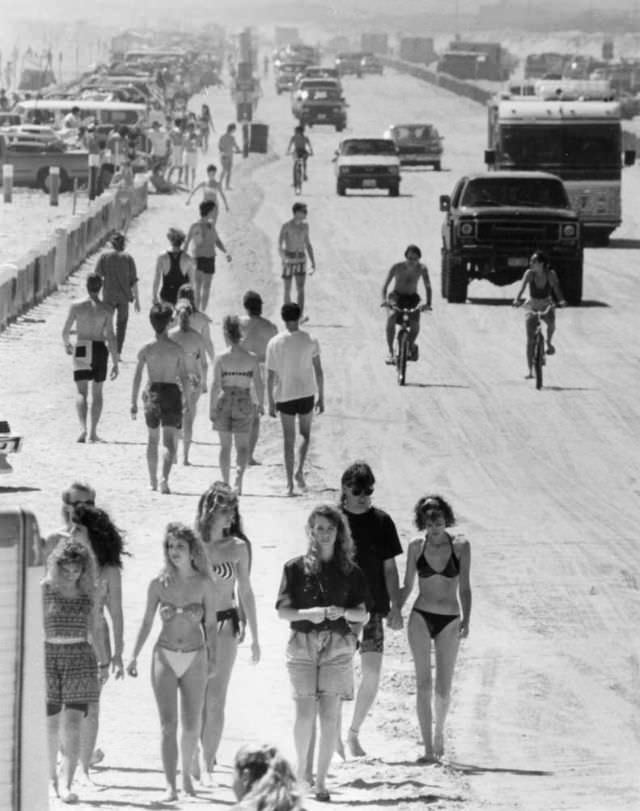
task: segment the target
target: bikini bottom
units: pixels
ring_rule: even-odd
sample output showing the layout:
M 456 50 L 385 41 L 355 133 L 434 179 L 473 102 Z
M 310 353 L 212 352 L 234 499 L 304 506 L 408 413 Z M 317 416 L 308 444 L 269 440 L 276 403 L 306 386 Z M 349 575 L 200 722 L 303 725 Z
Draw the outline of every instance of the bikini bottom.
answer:
M 434 613 L 415 608 L 411 609 L 423 618 L 428 630 L 429 636 L 434 640 L 444 628 L 450 623 L 458 618 L 458 615 L 450 615 Z
M 194 663 L 199 654 L 204 655 L 205 647 L 200 647 L 194 650 L 188 651 L 180 651 L 167 648 L 157 644 L 154 649 L 154 656 L 157 656 L 161 661 L 172 669 L 177 679 L 181 679 Z

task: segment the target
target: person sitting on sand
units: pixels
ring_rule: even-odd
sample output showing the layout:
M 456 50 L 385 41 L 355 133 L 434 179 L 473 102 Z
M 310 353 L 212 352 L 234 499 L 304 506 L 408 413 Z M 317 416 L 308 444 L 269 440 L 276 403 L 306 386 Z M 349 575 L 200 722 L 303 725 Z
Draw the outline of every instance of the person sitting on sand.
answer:
M 289 763 L 275 747 L 270 745 L 254 746 L 247 745 L 238 750 L 235 757 L 232 785 L 235 794 L 239 801 L 233 808 L 237 811 L 296 811 L 301 809 L 301 796 L 297 788 L 295 776 Z
M 151 631 L 156 611 L 160 614 L 162 625 L 159 637 L 153 650 L 152 667 L 152 684 L 159 712 L 162 731 L 161 745 L 163 766 L 167 783 L 165 802 L 175 802 L 178 798 L 176 782 L 177 778 L 178 744 L 177 740 L 178 708 L 177 694 L 180 693 L 182 781 L 184 793 L 195 797 L 196 792 L 192 782 L 191 767 L 200 729 L 206 685 L 215 675 L 217 639 L 216 595 L 209 565 L 201 540 L 191 529 L 180 523 L 169 523 L 163 541 L 164 569 L 148 586 L 146 609 L 127 670 L 132 678 L 138 675 L 137 659 Z
M 183 397 L 188 406 L 185 410 L 183 417 L 183 463 L 186 467 L 189 463 L 189 452 L 192 439 L 193 425 L 196 414 L 197 405 L 200 395 L 207 392 L 207 375 L 208 369 L 205 343 L 201 335 L 189 325 L 192 312 L 191 304 L 185 299 L 179 299 L 175 309 L 178 321 L 178 326 L 169 332 L 169 337 L 183 348 L 185 355 L 185 360 L 189 385 L 187 389 L 183 391 Z
M 400 591 L 399 606 L 403 606 L 412 591 L 417 573 L 419 589 L 408 623 L 408 638 L 415 666 L 417 689 L 416 696 L 417 712 L 424 745 L 424 755 L 419 758 L 418 763 L 428 763 L 439 759 L 444 753 L 444 724 L 449 706 L 452 681 L 460 639 L 468 637 L 472 599 L 470 583 L 470 542 L 459 536 L 453 536 L 446 530 L 455 524 L 453 509 L 445 499 L 437 495 L 425 495 L 415 505 L 415 524 L 422 534 L 412 540 L 408 548 L 404 585 Z M 432 642 L 435 656 L 435 723 L 432 735 L 432 681 L 431 652 Z
M 168 481 L 171 468 L 176 458 L 178 432 L 182 425 L 183 411 L 182 392 L 188 391 L 189 383 L 184 349 L 168 337 L 168 330 L 173 314 L 172 308 L 165 304 L 155 304 L 151 307 L 149 318 L 155 333 L 155 340 L 140 349 L 133 381 L 131 412 L 132 419 L 136 419 L 138 396 L 145 366 L 148 374 L 148 385 L 143 394 L 145 419 L 148 430 L 147 459 L 151 490 L 157 490 L 158 447 L 160 432 L 162 432 L 163 452 L 160 486 L 160 493 L 170 494 Z M 188 411 L 189 405 L 185 400 L 184 411 Z M 177 385 L 180 380 L 181 388 Z
M 88 393 L 91 381 L 90 442 L 99 442 L 97 428 L 103 408 L 103 384 L 107 377 L 109 353 L 113 364 L 109 379 L 114 380 L 118 374 L 118 357 L 116 340 L 113 328 L 111 309 L 100 300 L 99 295 L 102 288 L 102 278 L 93 272 L 87 276 L 86 286 L 89 298 L 72 304 L 62 331 L 62 337 L 66 352 L 73 357 L 73 374 L 77 389 L 76 408 L 82 431 L 77 441 L 83 444 L 87 439 Z M 75 345 L 70 342 L 71 329 L 76 324 L 76 340 Z
M 188 188 L 180 183 L 174 183 L 167 180 L 162 173 L 162 167 L 156 164 L 153 168 L 149 177 L 149 181 L 157 194 L 171 194 L 179 192 L 188 192 Z

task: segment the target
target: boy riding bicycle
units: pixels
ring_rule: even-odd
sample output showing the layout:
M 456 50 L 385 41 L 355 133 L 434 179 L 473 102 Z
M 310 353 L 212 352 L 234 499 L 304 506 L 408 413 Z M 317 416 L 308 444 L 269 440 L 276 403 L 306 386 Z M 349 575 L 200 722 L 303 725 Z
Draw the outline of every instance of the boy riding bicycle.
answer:
M 404 309 L 410 309 L 417 308 L 420 302 L 420 298 L 418 294 L 418 283 L 421 278 L 425 287 L 426 303 L 421 310 L 431 310 L 431 299 L 432 295 L 428 269 L 420 260 L 422 255 L 419 247 L 415 245 L 409 245 L 405 251 L 405 261 L 393 265 L 389 271 L 382 289 L 382 307 L 390 305 Z M 386 335 L 389 352 L 386 364 L 394 364 L 394 344 L 397 325 L 401 323 L 402 314 L 392 311 L 388 318 L 386 328 Z M 418 360 L 418 348 L 415 342 L 420 330 L 420 309 L 410 314 L 409 321 L 410 360 Z M 387 296 L 387 290 L 392 281 L 395 281 L 394 288 Z
M 307 161 L 308 157 L 313 155 L 313 150 L 308 138 L 304 133 L 304 127 L 300 125 L 295 127 L 294 134 L 290 140 L 287 150 L 287 154 L 294 154 L 296 159 L 302 159 L 303 165 L 304 180 L 308 180 L 307 173 Z

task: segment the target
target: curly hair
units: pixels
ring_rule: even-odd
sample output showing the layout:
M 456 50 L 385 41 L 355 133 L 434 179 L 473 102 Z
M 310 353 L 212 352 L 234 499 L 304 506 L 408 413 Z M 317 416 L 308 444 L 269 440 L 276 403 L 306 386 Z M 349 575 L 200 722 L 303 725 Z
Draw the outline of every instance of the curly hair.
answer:
M 195 522 L 196 530 L 205 545 L 209 543 L 212 523 L 216 510 L 222 506 L 233 511 L 232 522 L 224 534 L 243 540 L 248 547 L 249 563 L 249 570 L 251 570 L 252 556 L 252 548 L 251 543 L 244 531 L 239 509 L 237 493 L 227 484 L 221 481 L 216 481 L 203 493 L 199 501 Z
M 176 572 L 176 567 L 171 561 L 168 554 L 168 546 L 171 539 L 184 541 L 188 544 L 191 560 L 191 564 L 194 570 L 207 577 L 211 577 L 210 563 L 202 542 L 196 533 L 188 526 L 180 522 L 170 522 L 166 528 L 163 543 L 164 560 L 163 575 L 170 575 Z
M 344 574 L 351 572 L 354 566 L 355 547 L 347 521 L 342 512 L 333 505 L 322 504 L 315 507 L 310 514 L 306 526 L 307 534 L 309 538 L 309 546 L 304 560 L 306 572 L 314 574 L 318 573 L 321 564 L 319 544 L 314 540 L 312 532 L 316 519 L 322 517 L 327 519 L 337 530 L 333 556 L 339 570 Z
M 238 808 L 256 811 L 292 811 L 300 807 L 301 798 L 296 786 L 296 779 L 290 764 L 274 746 L 264 745 L 260 746 L 244 746 L 236 754 L 234 764 L 235 770 L 246 789 Z
M 86 544 L 71 537 L 60 540 L 47 559 L 47 572 L 42 582 L 57 590 L 60 585 L 60 565 L 69 562 L 80 562 L 83 568 L 77 584 L 80 592 L 90 598 L 92 602 L 96 602 L 97 576 L 97 566 L 93 552 Z
M 123 564 L 122 557 L 129 554 L 124 548 L 123 534 L 113 523 L 107 512 L 100 508 L 85 504 L 78 504 L 74 509 L 72 515 L 73 522 L 86 528 L 89 540 L 99 568 L 107 566 L 113 566 L 121 569 Z
M 414 508 L 414 523 L 419 530 L 424 530 L 426 526 L 425 518 L 431 510 L 443 513 L 446 527 L 453 526 L 456 522 L 455 516 L 452 508 L 448 502 L 441 496 L 436 494 L 427 494 L 419 499 Z

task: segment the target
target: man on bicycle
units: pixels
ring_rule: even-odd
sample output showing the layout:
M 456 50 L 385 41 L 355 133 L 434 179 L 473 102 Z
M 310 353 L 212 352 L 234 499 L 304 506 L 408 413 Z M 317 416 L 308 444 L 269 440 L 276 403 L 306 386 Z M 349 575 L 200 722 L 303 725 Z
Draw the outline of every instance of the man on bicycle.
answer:
M 547 325 L 547 355 L 555 354 L 555 349 L 551 341 L 555 331 L 554 296 L 560 308 L 566 305 L 555 270 L 550 268 L 548 257 L 541 251 L 535 251 L 530 259 L 529 268 L 525 271 L 520 289 L 513 302 L 514 306 L 522 305 L 522 295 L 527 285 L 529 285 L 529 297 L 526 303 L 527 310 L 526 319 L 528 378 L 533 378 L 533 353 L 534 339 L 538 322 L 538 313 L 542 313 L 541 318 Z
M 428 269 L 420 260 L 422 255 L 419 247 L 415 245 L 409 245 L 405 251 L 405 261 L 394 264 L 390 269 L 382 289 L 382 306 L 395 306 L 399 308 L 408 309 L 416 308 L 421 300 L 417 292 L 419 280 L 423 279 L 426 295 L 426 304 L 420 309 L 425 310 L 431 309 L 431 299 L 432 295 Z M 391 364 L 395 363 L 393 352 L 395 339 L 396 325 L 401 323 L 401 315 L 392 310 L 387 321 L 386 334 L 389 353 L 386 363 Z M 420 311 L 416 311 L 410 315 L 409 339 L 410 343 L 410 360 L 418 360 L 418 348 L 415 342 L 420 330 Z M 394 288 L 388 296 L 387 289 L 393 280 Z
M 305 134 L 303 125 L 297 125 L 294 131 L 294 135 L 291 138 L 287 150 L 287 154 L 294 154 L 296 159 L 302 159 L 303 165 L 304 180 L 307 181 L 307 161 L 308 157 L 313 155 L 313 150 L 309 140 Z

